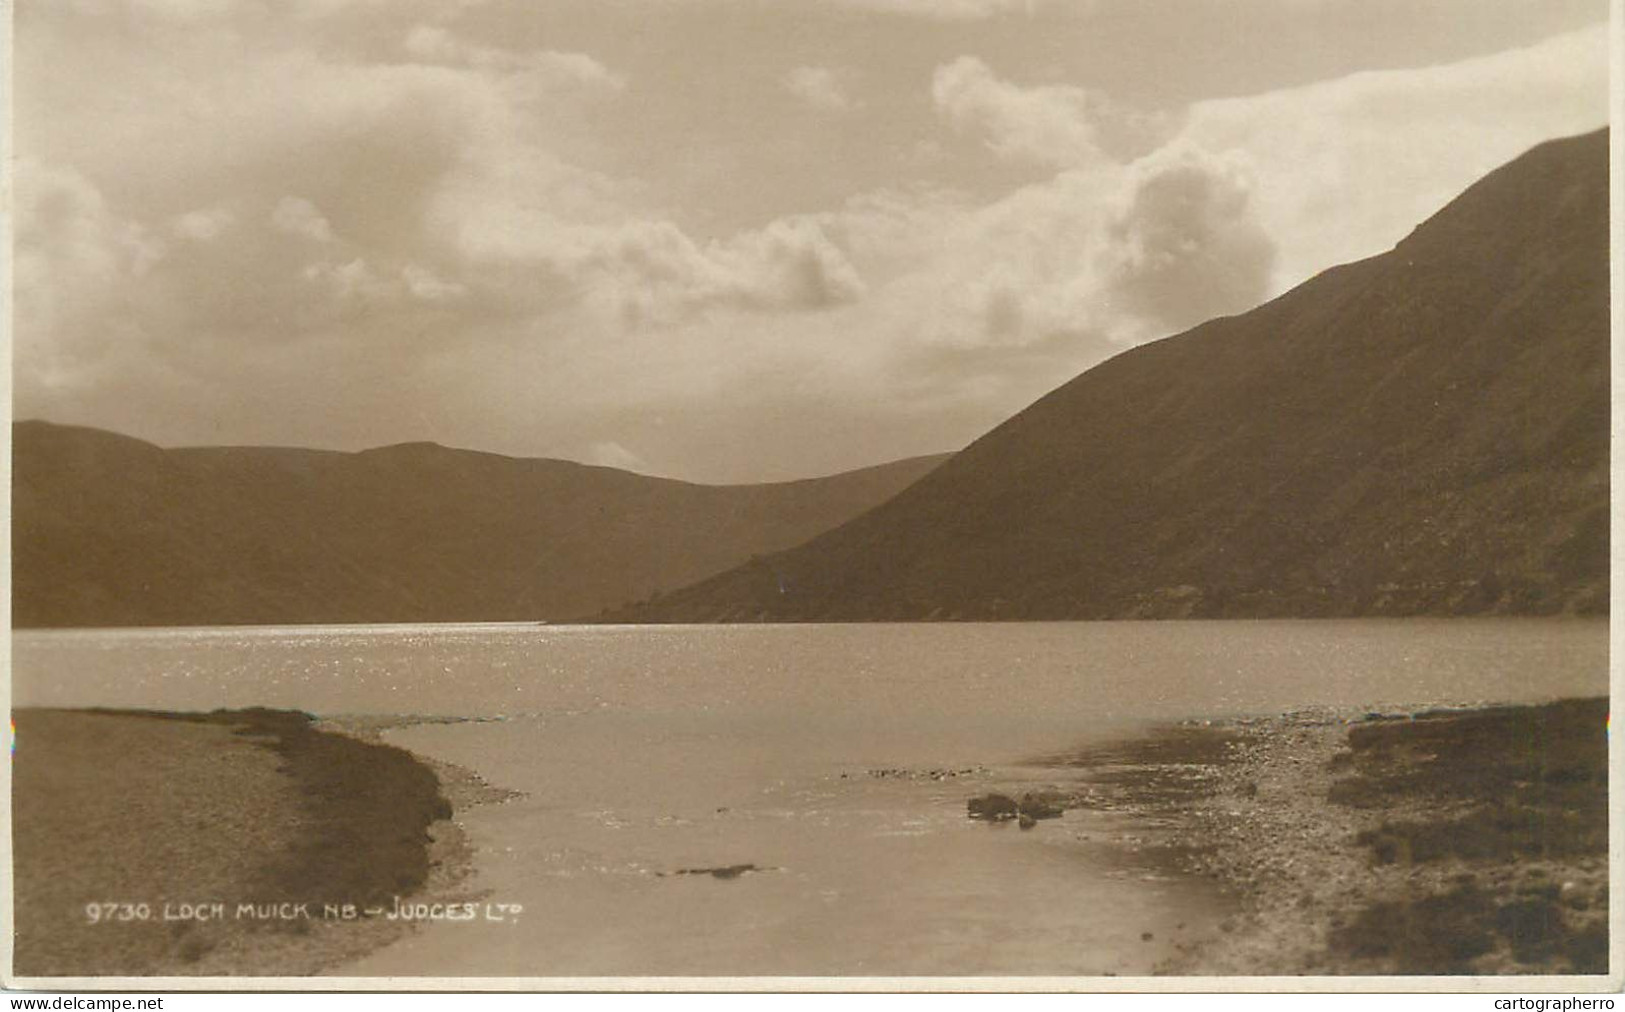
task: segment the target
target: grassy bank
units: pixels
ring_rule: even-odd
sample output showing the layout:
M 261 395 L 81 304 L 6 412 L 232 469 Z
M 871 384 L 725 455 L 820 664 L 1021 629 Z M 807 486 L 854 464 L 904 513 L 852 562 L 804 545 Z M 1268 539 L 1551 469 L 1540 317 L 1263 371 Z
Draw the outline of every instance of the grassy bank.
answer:
M 1162 773 L 1196 787 L 1174 801 L 1184 813 L 1176 842 L 1191 865 L 1225 883 L 1242 901 L 1242 912 L 1217 941 L 1170 964 L 1168 972 L 1228 974 L 1598 974 L 1608 973 L 1607 699 L 1584 699 L 1542 705 L 1384 714 L 1301 713 L 1178 732 L 1179 752 L 1194 761 L 1166 763 Z
M 389 908 L 395 898 L 448 882 L 459 860 L 450 807 L 434 772 L 402 749 L 318 729 L 303 713 L 256 709 L 195 714 L 118 711 L 17 710 L 13 781 L 16 922 L 15 972 L 25 976 L 310 974 L 383 944 L 406 929 L 382 917 L 325 917 L 326 904 Z

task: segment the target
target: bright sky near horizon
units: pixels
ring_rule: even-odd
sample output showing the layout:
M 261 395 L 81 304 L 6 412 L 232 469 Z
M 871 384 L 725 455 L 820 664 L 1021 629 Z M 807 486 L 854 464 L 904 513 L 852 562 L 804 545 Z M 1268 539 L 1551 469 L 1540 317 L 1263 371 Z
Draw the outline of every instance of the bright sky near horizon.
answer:
M 1135 344 L 1254 306 L 1331 265 L 1383 251 L 1475 179 L 1540 141 L 1605 125 L 1608 96 L 1607 0 L 238 0 L 18 0 L 15 16 L 15 416 L 102 426 L 167 445 L 268 443 L 351 449 L 418 439 L 526 456 L 559 456 L 705 482 L 803 477 L 961 446 L 1084 369 Z

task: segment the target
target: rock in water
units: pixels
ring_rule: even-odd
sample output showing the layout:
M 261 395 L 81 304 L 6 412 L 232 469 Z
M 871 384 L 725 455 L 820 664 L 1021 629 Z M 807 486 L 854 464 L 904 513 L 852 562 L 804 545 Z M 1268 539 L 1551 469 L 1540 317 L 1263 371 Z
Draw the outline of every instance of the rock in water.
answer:
M 1059 796 L 1052 793 L 1029 793 L 1023 795 L 1018 808 L 1020 815 L 1025 818 L 1038 819 L 1060 818 L 1064 813 L 1064 809 L 1057 803 Z
M 993 793 L 984 796 L 970 799 L 967 803 L 967 813 L 970 818 L 988 821 L 1006 821 L 1018 818 L 1019 806 L 1015 800 L 1005 795 Z
M 672 872 L 658 872 L 659 877 L 674 876 L 690 876 L 708 875 L 721 880 L 730 880 L 738 878 L 744 874 L 775 870 L 759 866 L 752 863 L 746 863 L 725 866 L 688 868 L 682 868 Z

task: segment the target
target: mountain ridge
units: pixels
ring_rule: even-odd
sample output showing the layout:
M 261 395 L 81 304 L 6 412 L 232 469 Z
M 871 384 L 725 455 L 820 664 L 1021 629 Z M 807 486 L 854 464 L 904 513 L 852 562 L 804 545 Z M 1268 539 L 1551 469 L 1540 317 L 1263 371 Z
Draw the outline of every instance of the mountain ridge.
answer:
M 889 496 L 942 462 L 946 454 L 914 458 L 822 477 L 752 485 L 710 486 L 550 458 L 522 458 L 415 442 L 352 452 L 284 447 L 163 447 L 105 430 L 33 420 L 13 423 L 13 618 L 18 627 L 271 624 L 573 619 L 703 577 L 760 553 L 789 546 Z

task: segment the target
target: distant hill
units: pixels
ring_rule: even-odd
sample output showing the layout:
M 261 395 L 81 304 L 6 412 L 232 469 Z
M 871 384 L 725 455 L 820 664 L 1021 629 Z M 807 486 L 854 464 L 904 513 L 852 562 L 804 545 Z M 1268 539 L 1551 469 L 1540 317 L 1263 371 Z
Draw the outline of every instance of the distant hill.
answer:
M 1605 613 L 1608 599 L 1609 455 L 1608 145 L 1606 131 L 1542 145 L 1480 181 L 1386 254 L 1330 270 L 1264 306 L 1119 355 L 1054 391 L 885 504 L 790 551 L 773 554 L 613 618 L 646 621 L 747 621 L 1440 615 Z
M 570 619 L 703 578 L 762 553 L 786 548 L 880 503 L 934 468 L 944 457 L 919 458 L 819 479 L 749 486 L 705 486 L 554 460 L 516 458 L 412 443 L 356 453 L 258 447 L 169 449 L 99 430 L 32 421 L 13 425 L 13 619 L 18 627 Z

